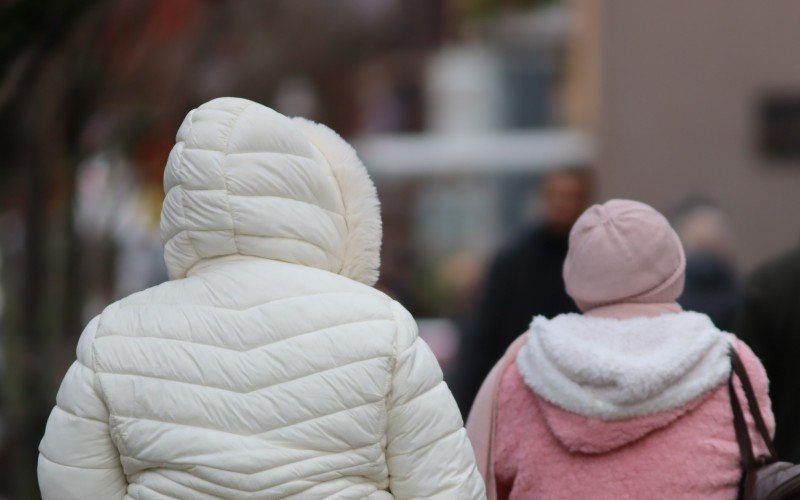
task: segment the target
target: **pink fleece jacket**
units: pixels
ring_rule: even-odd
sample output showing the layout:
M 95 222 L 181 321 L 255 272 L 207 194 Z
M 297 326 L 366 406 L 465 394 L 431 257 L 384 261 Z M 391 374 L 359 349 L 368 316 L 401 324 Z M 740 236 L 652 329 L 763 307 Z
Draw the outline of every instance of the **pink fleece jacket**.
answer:
M 664 411 L 622 419 L 611 420 L 585 416 L 556 406 L 534 392 L 521 374 L 516 361 L 503 375 L 499 387 L 493 447 L 494 471 L 499 499 L 643 499 L 648 498 L 692 499 L 735 499 L 741 474 L 739 450 L 735 436 L 726 381 L 681 406 Z M 774 433 L 774 420 L 770 407 L 767 376 L 760 362 L 744 343 L 728 335 L 743 361 L 750 376 L 769 427 Z
M 749 348 L 732 335 L 719 331 L 705 314 L 682 311 L 675 301 L 683 289 L 685 260 L 679 239 L 663 216 L 645 204 L 627 200 L 614 200 L 589 208 L 573 226 L 564 272 L 566 289 L 585 315 L 565 314 L 551 319 L 535 317 L 530 328 L 490 374 L 475 401 L 467 426 L 481 472 L 487 480 L 489 499 L 736 499 L 741 472 L 727 383 L 730 372 L 730 348 L 737 350 L 747 370 L 769 428 L 774 430 L 765 370 Z M 765 449 L 751 429 L 758 453 Z M 752 429 L 749 411 L 745 414 Z

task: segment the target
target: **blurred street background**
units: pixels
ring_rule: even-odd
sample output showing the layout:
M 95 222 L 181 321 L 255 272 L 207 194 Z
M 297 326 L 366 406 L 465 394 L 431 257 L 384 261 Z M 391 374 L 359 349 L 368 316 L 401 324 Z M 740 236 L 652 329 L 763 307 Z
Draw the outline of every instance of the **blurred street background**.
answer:
M 401 301 L 420 321 L 421 332 L 437 355 L 453 388 L 460 384 L 459 346 L 471 328 L 487 270 L 497 249 L 540 219 L 570 210 L 542 181 L 554 171 L 580 172 L 588 202 L 620 197 L 645 201 L 672 218 L 689 252 L 711 255 L 722 268 L 722 282 L 698 259 L 699 284 L 686 299 L 705 305 L 719 323 L 732 323 L 740 280 L 764 260 L 799 244 L 800 224 L 800 4 L 794 0 L 672 0 L 282 0 L 266 1 L 178 0 L 0 0 L 0 339 L 0 498 L 37 498 L 35 469 L 38 441 L 84 324 L 110 302 L 166 280 L 158 227 L 162 197 L 162 173 L 178 127 L 187 111 L 216 96 L 236 96 L 258 101 L 290 116 L 304 116 L 329 125 L 353 143 L 377 184 L 382 203 L 384 234 L 380 288 Z M 713 290 L 713 305 L 702 295 L 705 285 Z

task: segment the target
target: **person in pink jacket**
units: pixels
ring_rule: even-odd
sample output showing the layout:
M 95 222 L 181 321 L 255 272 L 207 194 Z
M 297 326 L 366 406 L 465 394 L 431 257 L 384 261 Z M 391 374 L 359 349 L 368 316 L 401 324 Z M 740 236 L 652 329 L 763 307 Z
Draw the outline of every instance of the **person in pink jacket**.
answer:
M 735 349 L 747 370 L 770 432 L 774 432 L 774 419 L 769 405 L 767 376 L 761 364 L 749 348 L 731 334 L 718 330 L 706 315 L 682 310 L 676 301 L 683 290 L 685 259 L 681 243 L 665 218 L 646 204 L 625 200 L 614 200 L 589 208 L 576 223 L 570 234 L 569 251 L 563 270 L 567 291 L 584 314 L 563 314 L 553 318 L 535 317 L 528 331 L 509 349 L 508 362 L 497 366 L 478 395 L 467 427 L 492 499 L 620 499 L 669 498 L 736 499 L 742 472 L 728 389 L 731 348 Z M 761 452 L 764 443 L 753 437 Z M 754 425 L 748 411 L 747 424 Z

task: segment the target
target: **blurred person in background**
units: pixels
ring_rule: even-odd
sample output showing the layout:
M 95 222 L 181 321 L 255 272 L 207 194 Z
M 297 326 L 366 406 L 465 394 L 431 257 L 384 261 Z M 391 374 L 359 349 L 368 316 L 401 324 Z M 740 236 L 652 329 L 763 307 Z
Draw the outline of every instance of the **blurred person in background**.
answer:
M 43 499 L 199 498 L 432 498 L 484 499 L 484 488 L 456 405 L 429 347 L 419 338 L 413 317 L 398 303 L 372 287 L 377 280 L 382 232 L 377 191 L 353 149 L 330 128 L 302 119 L 292 119 L 246 99 L 219 98 L 192 110 L 181 125 L 164 174 L 166 196 L 160 221 L 170 281 L 119 300 L 90 322 L 79 340 L 76 361 L 64 377 L 40 447 L 38 474 Z
M 409 312 L 416 316 L 419 314 L 419 307 L 413 293 L 413 268 L 414 256 L 413 251 L 408 245 L 399 244 L 392 248 L 382 248 L 381 263 L 381 272 L 379 281 L 374 285 L 377 289 L 403 304 Z
M 471 328 L 467 329 L 459 359 L 460 370 L 454 384 L 462 414 L 466 415 L 482 381 L 513 340 L 526 330 L 532 317 L 536 315 L 551 317 L 564 313 L 577 311 L 575 304 L 565 291 L 561 269 L 568 250 L 568 238 L 571 227 L 589 203 L 592 196 L 592 180 L 590 171 L 585 167 L 551 171 L 546 174 L 540 186 L 539 197 L 542 213 L 542 219 L 519 234 L 496 255 L 489 269 Z
M 737 377 L 742 378 L 742 366 L 753 386 L 753 395 L 764 417 L 766 434 L 774 432 L 766 372 L 745 342 L 717 328 L 706 315 L 682 309 L 676 301 L 684 286 L 685 257 L 680 240 L 665 217 L 646 204 L 627 200 L 614 200 L 589 208 L 575 224 L 569 240 L 569 252 L 563 267 L 566 289 L 583 314 L 564 314 L 553 318 L 535 317 L 528 332 L 518 337 L 482 387 L 469 416 L 468 429 L 490 499 L 683 498 L 737 499 L 743 469 L 735 425 L 731 389 L 742 406 L 746 398 L 736 379 L 731 379 L 733 353 L 738 354 Z M 751 419 L 747 425 L 742 417 L 741 427 L 753 437 L 757 456 L 766 450 Z
M 678 301 L 685 309 L 700 312 L 709 316 L 717 327 L 725 331 L 733 331 L 736 313 L 739 300 L 739 284 L 735 269 L 734 241 L 730 225 L 724 212 L 711 201 L 700 198 L 688 200 L 679 206 L 674 215 L 674 225 L 686 252 L 686 275 L 684 291 Z
M 800 462 L 800 391 L 797 386 L 800 381 L 800 364 L 797 359 L 800 354 L 800 245 L 792 250 L 764 263 L 749 276 L 745 282 L 742 303 L 737 323 L 737 334 L 752 346 L 753 350 L 762 360 L 770 379 L 770 390 L 777 427 L 776 442 L 777 451 L 783 460 Z

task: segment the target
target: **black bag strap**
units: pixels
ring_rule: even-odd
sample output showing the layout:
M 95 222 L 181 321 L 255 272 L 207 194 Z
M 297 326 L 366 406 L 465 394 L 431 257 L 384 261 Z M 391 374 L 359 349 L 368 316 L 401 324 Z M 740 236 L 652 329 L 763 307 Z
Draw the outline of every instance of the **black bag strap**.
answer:
M 742 463 L 745 470 L 752 470 L 755 465 L 755 458 L 753 452 L 750 436 L 740 403 L 737 396 L 734 386 L 734 374 L 732 370 L 728 381 L 728 385 L 735 432 L 742 459 Z
M 772 459 L 777 460 L 778 455 L 766 424 L 749 377 L 741 359 L 736 351 L 732 349 L 732 364 L 733 370 L 740 380 L 748 405 L 751 414 L 762 439 L 765 444 Z
M 737 441 L 742 455 L 743 464 L 746 470 L 751 470 L 759 465 L 759 462 L 768 463 L 776 461 L 778 457 L 748 375 L 743 363 L 735 349 L 731 345 L 730 354 L 732 368 L 728 383 Z M 756 427 L 769 452 L 769 456 L 760 460 L 755 457 L 749 432 L 740 401 L 736 393 L 733 379 L 734 375 L 739 378 L 748 406 Z

